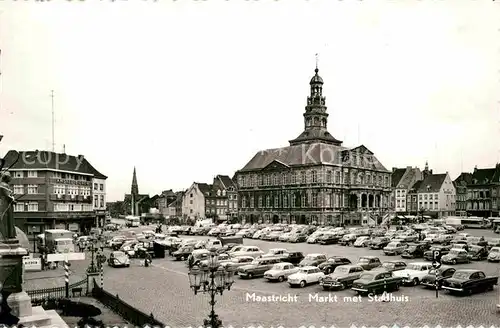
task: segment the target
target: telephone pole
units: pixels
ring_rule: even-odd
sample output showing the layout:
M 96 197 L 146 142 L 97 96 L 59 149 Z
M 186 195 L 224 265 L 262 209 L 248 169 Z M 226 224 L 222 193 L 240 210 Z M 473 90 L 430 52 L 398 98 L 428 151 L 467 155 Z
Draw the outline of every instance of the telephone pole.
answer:
M 51 103 L 52 121 L 52 152 L 55 152 L 55 134 L 54 130 L 55 128 L 54 107 L 54 90 L 51 90 L 51 96 L 50 94 L 51 99 Z

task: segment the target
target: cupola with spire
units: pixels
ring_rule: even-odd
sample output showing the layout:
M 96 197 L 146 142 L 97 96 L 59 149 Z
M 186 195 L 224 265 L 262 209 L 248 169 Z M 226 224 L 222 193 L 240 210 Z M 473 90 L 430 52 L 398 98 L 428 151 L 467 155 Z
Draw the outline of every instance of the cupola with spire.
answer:
M 315 143 L 326 143 L 341 146 L 342 142 L 336 139 L 328 132 L 327 127 L 328 118 L 329 114 L 327 113 L 326 98 L 322 95 L 324 81 L 319 75 L 318 63 L 316 62 L 315 74 L 310 81 L 310 94 L 307 98 L 307 104 L 305 108 L 304 119 L 304 131 L 295 139 L 289 141 L 291 146 L 300 144 Z

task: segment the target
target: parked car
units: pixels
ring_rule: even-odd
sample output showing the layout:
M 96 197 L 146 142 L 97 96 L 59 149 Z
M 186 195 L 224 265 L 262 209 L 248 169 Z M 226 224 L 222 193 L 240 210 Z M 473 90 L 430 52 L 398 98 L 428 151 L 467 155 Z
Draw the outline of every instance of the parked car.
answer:
M 299 271 L 293 274 L 289 275 L 287 280 L 290 286 L 293 287 L 297 286 L 304 287 L 307 285 L 312 284 L 319 283 L 320 279 L 324 277 L 324 273 L 318 268 L 313 266 L 300 267 Z
M 435 251 L 439 251 L 442 256 L 448 254 L 451 248 L 451 246 L 432 246 L 429 250 L 424 252 L 424 254 L 423 258 L 428 261 L 433 261 L 434 259 L 434 253 Z
M 271 281 L 277 281 L 282 282 L 286 280 L 290 275 L 298 272 L 299 268 L 290 263 L 282 262 L 284 263 L 279 263 L 275 264 L 272 268 L 264 273 L 264 278 Z
M 473 260 L 478 261 L 487 259 L 488 255 L 488 253 L 487 248 L 483 246 L 473 245 L 471 246 L 470 246 L 468 251 L 468 255 L 472 261 Z
M 431 268 L 425 276 L 421 279 L 421 285 L 428 288 L 436 288 L 436 282 L 437 280 L 438 289 L 441 289 L 443 280 L 452 277 L 456 271 L 456 269 L 452 267 L 448 266 L 442 266 L 437 269 Z
M 489 252 L 488 257 L 488 261 L 491 262 L 500 262 L 500 247 L 493 247 Z
M 362 267 L 365 271 L 373 269 L 377 267 L 380 267 L 382 264 L 379 258 L 378 257 L 370 256 L 364 256 L 360 257 L 357 264 Z
M 219 266 L 223 264 L 224 263 L 228 263 L 232 261 L 232 258 L 227 254 L 219 254 L 217 257 L 217 262 L 219 265 Z M 196 264 L 198 265 L 203 269 L 208 268 L 210 260 L 207 258 L 202 260 L 201 260 Z
M 288 252 L 281 255 L 282 261 L 284 262 L 293 263 L 291 264 L 298 265 L 304 258 L 304 256 L 302 252 Z
M 294 243 L 299 243 L 306 242 L 308 237 L 307 238 L 307 234 L 303 233 L 292 233 L 290 237 L 289 238 L 289 242 Z
M 283 248 L 270 248 L 268 252 L 262 255 L 262 257 L 275 257 L 285 255 L 283 254 L 288 253 L 288 250 Z
M 397 255 L 402 254 L 406 246 L 407 245 L 401 242 L 396 242 L 392 241 L 394 242 L 390 242 L 387 246 L 383 248 L 383 251 L 385 255 Z
M 373 249 L 382 249 L 387 246 L 390 242 L 390 238 L 386 237 L 375 237 L 370 243 L 370 248 Z
M 188 258 L 194 250 L 194 246 L 184 246 L 179 249 L 172 254 L 175 259 L 176 260 L 180 260 L 182 261 Z
M 320 286 L 322 286 L 324 290 L 339 289 L 345 289 L 350 287 L 355 280 L 359 279 L 364 270 L 361 266 L 357 265 L 343 265 L 335 268 L 334 272 L 323 277 L 320 281 Z
M 387 261 L 383 262 L 381 267 L 373 269 L 375 270 L 379 270 L 378 269 L 392 272 L 394 271 L 398 271 L 406 269 L 407 265 L 405 262 L 396 260 L 392 260 L 394 261 Z
M 338 266 L 352 264 L 350 260 L 344 257 L 336 256 L 330 258 L 326 261 L 318 265 L 318 268 L 323 271 L 327 275 L 333 272 Z
M 231 258 L 231 261 L 222 263 L 221 266 L 223 268 L 230 271 L 235 271 L 240 267 L 249 264 L 255 260 L 253 257 L 249 256 L 242 256 L 238 257 L 235 257 Z
M 325 254 L 313 253 L 314 254 L 309 254 L 299 263 L 299 267 L 316 266 L 320 265 L 322 263 L 327 261 L 327 258 Z
M 442 234 L 438 236 L 434 242 L 438 244 L 447 245 L 451 243 L 451 242 L 454 238 L 454 236 L 449 234 Z
M 468 255 L 467 251 L 463 249 L 451 249 L 449 253 L 441 257 L 441 262 L 444 264 L 452 264 L 454 265 L 460 263 L 470 263 L 470 258 Z
M 417 258 L 422 258 L 424 255 L 426 248 L 426 244 L 410 244 L 404 249 L 402 254 L 401 255 L 402 258 L 410 258 L 408 259 Z
M 370 242 L 370 237 L 366 236 L 359 236 L 354 243 L 354 247 L 368 247 L 368 246 Z
M 358 237 L 358 235 L 353 233 L 352 233 L 344 235 L 341 239 L 340 239 L 338 243 L 343 246 L 352 246 Z
M 474 269 L 461 269 L 457 270 L 451 278 L 444 279 L 442 284 L 442 288 L 447 290 L 452 293 L 469 294 L 469 295 L 475 292 L 481 292 L 494 289 L 494 285 L 497 285 L 498 281 L 498 276 L 486 276 L 482 271 Z
M 231 256 L 235 257 L 244 256 L 251 256 L 255 258 L 262 256 L 265 253 L 259 248 L 255 246 L 242 246 L 236 251 L 231 251 Z
M 316 243 L 319 239 L 319 237 L 323 235 L 325 233 L 322 233 L 316 232 L 312 234 L 306 239 L 307 243 L 312 244 Z
M 108 259 L 108 265 L 111 267 L 129 267 L 130 265 L 130 261 L 128 257 L 124 252 L 120 251 L 114 251 L 113 253 L 112 251 Z
M 264 258 L 255 259 L 254 261 L 247 265 L 242 266 L 238 268 L 238 276 L 241 278 L 246 278 L 251 279 L 255 277 L 259 277 L 263 276 L 265 272 L 271 269 L 276 263 L 280 263 L 282 259 L 275 257 L 276 258 L 268 257 L 262 257 Z
M 290 237 L 291 237 L 291 233 L 290 232 L 286 232 L 286 233 L 281 234 L 278 239 L 281 242 L 288 242 Z
M 318 242 L 322 245 L 327 245 L 334 244 L 338 243 L 339 239 L 342 237 L 337 234 L 333 233 L 328 233 L 324 234 L 318 238 Z
M 361 275 L 360 278 L 354 281 L 351 289 L 355 291 L 359 294 L 372 294 L 372 295 L 381 293 L 386 292 L 399 290 L 399 288 L 402 282 L 402 278 L 394 275 L 391 271 L 378 271 L 366 272 Z
M 420 284 L 421 280 L 426 276 L 431 267 L 431 263 L 425 262 L 414 262 L 407 265 L 406 269 L 394 272 L 394 275 L 403 279 L 402 282 L 405 285 L 411 285 L 415 286 Z

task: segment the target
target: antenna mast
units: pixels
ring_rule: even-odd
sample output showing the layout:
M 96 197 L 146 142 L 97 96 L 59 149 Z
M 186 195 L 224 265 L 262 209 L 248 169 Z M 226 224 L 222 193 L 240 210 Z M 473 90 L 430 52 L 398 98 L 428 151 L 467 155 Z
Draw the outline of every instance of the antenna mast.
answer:
M 55 152 L 55 135 L 54 131 L 55 127 L 54 128 L 55 123 L 54 112 L 54 90 L 51 90 L 51 96 L 50 94 L 51 99 L 51 103 L 52 121 L 52 152 Z

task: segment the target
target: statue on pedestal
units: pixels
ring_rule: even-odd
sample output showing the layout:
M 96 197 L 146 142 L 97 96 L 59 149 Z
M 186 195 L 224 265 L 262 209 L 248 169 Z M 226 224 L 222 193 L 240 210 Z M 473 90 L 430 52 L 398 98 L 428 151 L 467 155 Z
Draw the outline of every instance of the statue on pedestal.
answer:
M 9 185 L 11 180 L 11 176 L 9 172 L 5 172 L 1 174 L 0 187 L 0 241 L 3 242 L 13 241 L 16 239 L 16 235 L 13 212 L 14 212 L 14 204 L 17 202 L 13 196 L 13 192 Z

